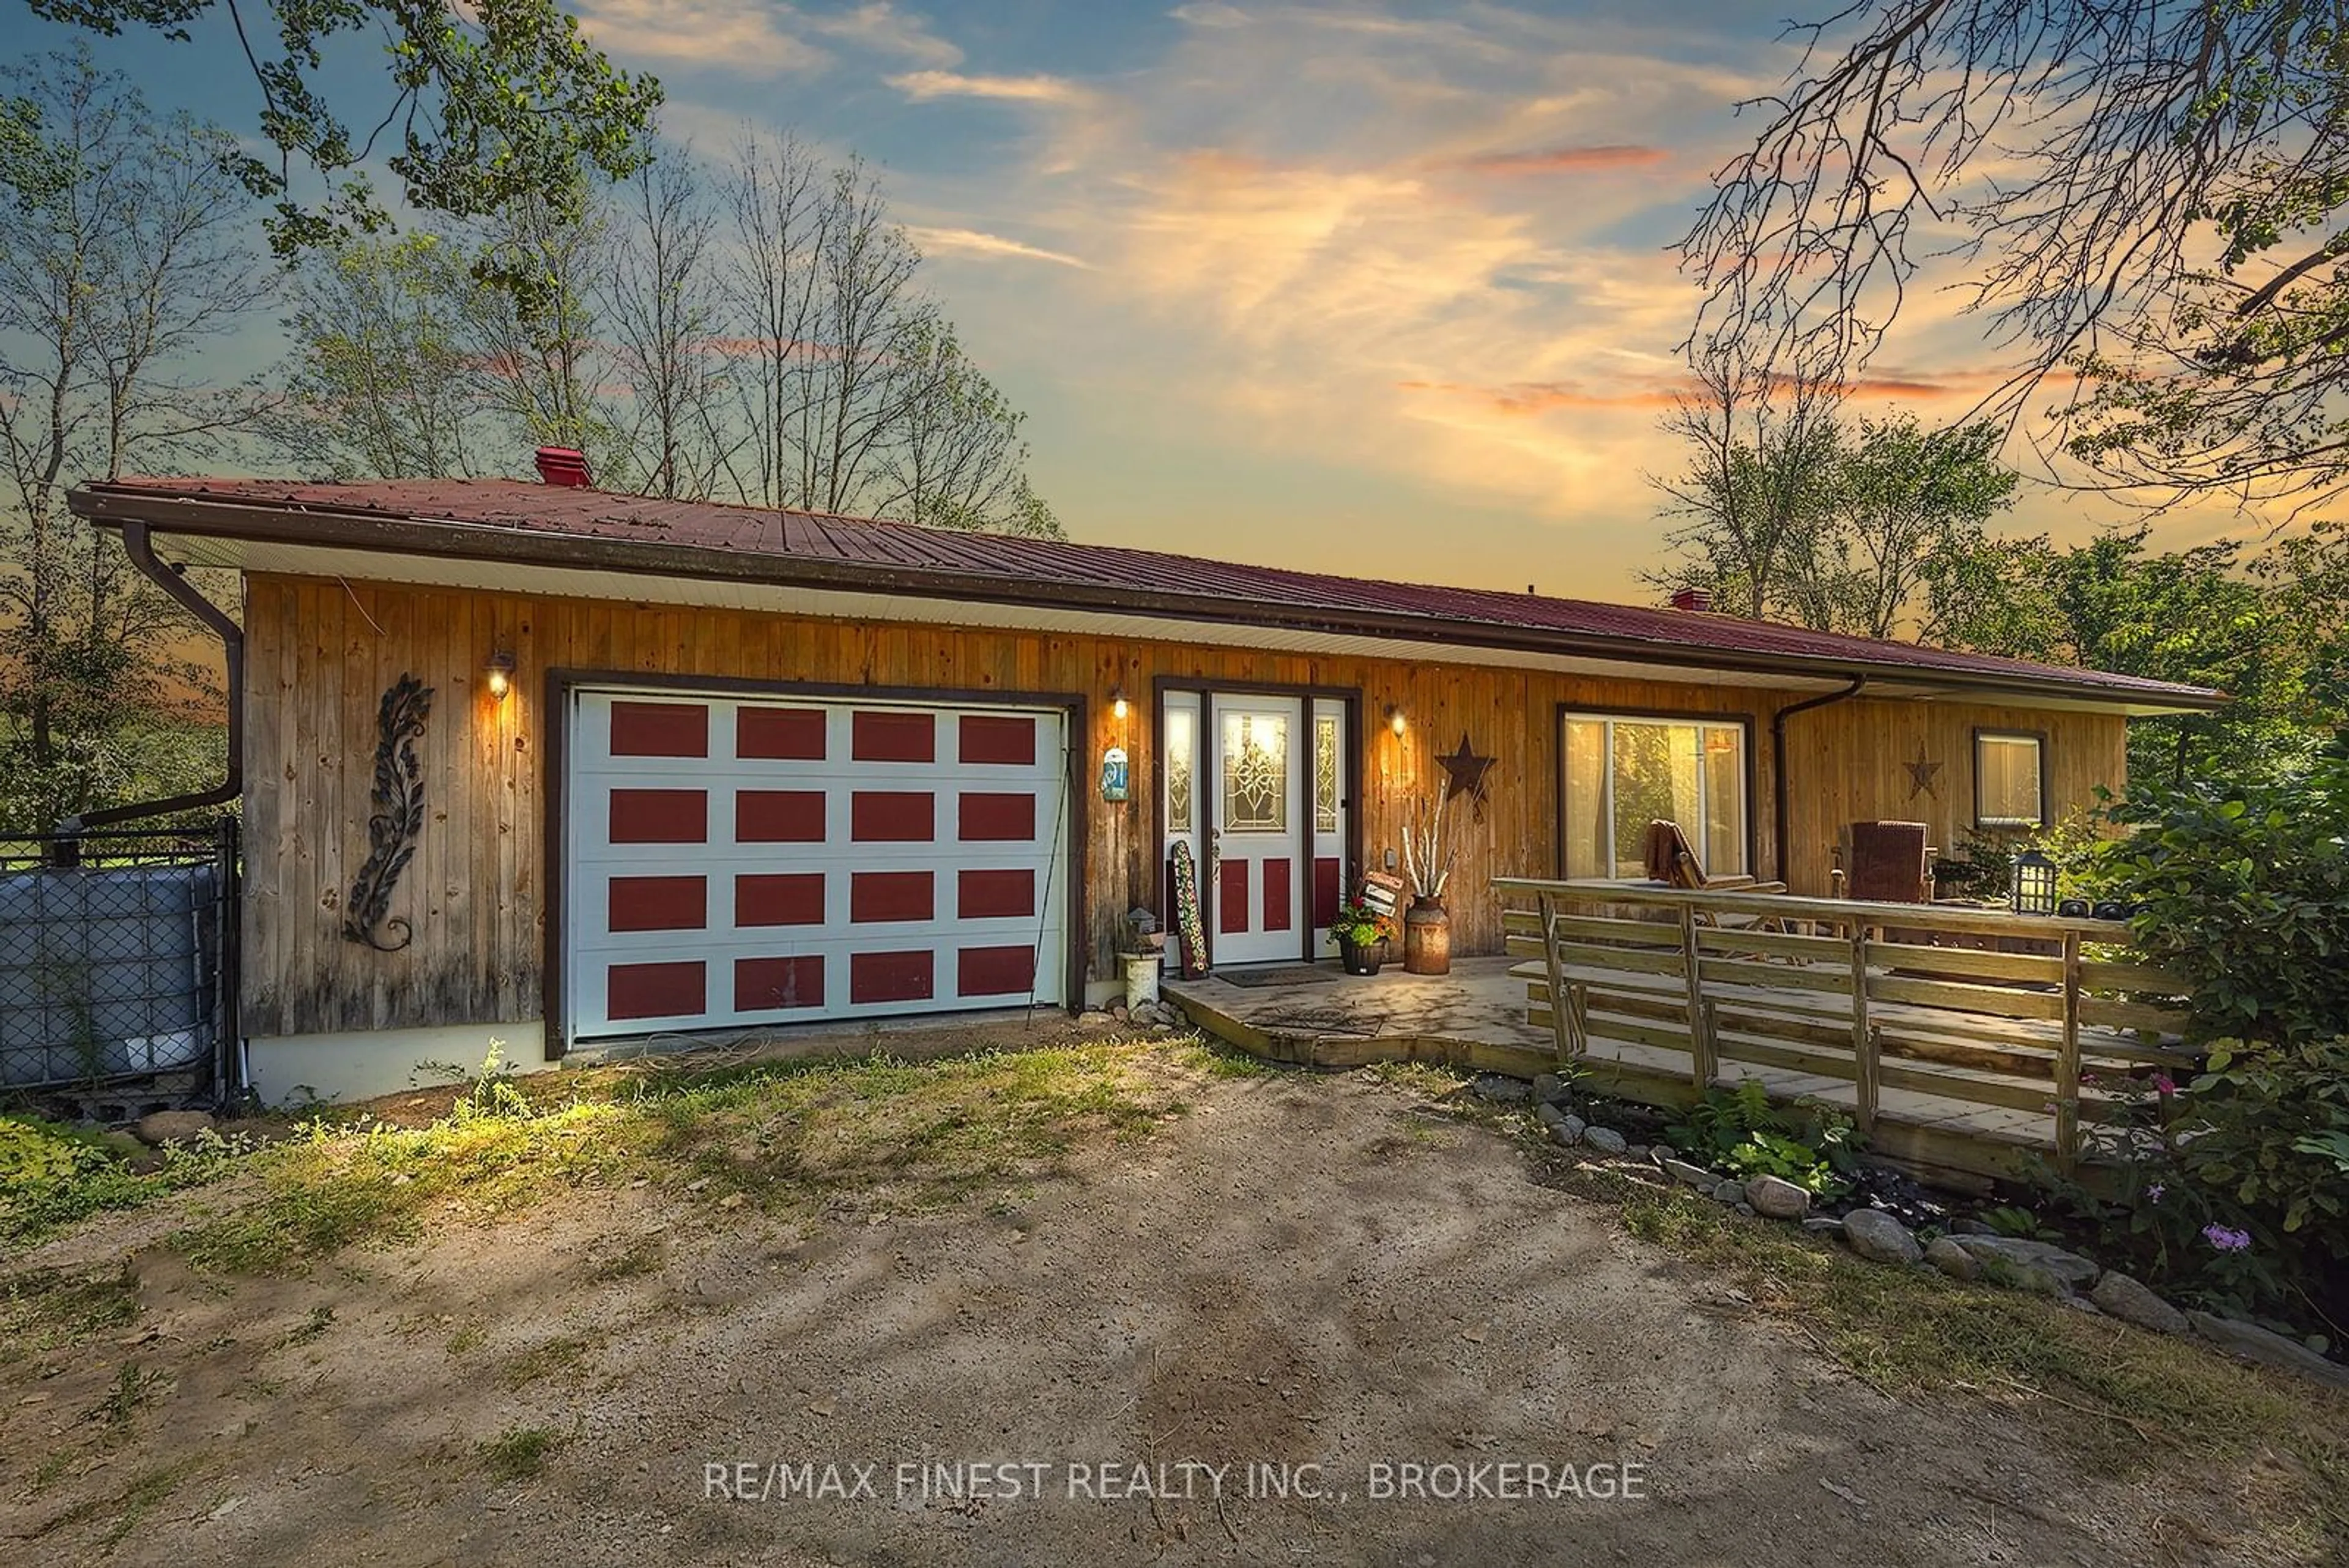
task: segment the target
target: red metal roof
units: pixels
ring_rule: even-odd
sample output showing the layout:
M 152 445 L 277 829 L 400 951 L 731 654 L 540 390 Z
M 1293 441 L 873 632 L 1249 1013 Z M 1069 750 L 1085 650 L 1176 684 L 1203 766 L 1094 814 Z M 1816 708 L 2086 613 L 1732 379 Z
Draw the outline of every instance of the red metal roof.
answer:
M 435 553 L 434 537 L 478 539 L 481 528 L 513 536 L 505 552 L 520 542 L 596 541 L 616 547 L 602 564 L 633 556 L 647 570 L 678 576 L 820 576 L 828 584 L 1009 602 L 1088 603 L 1140 613 L 1341 627 L 1350 617 L 1376 622 L 1375 634 L 1505 647 L 1548 647 L 1610 658 L 1637 657 L 1642 648 L 1672 663 L 1702 663 L 1709 653 L 1728 668 L 1809 667 L 1819 672 L 1907 676 L 1948 682 L 2061 688 L 2060 694 L 2157 705 L 2207 706 L 2220 699 L 2205 689 L 1711 614 L 1454 587 L 1392 582 L 1221 562 L 1144 549 L 933 529 L 903 523 L 698 502 L 677 502 L 502 480 L 305 483 L 255 479 L 126 478 L 75 492 L 74 509 L 105 523 L 148 515 L 162 530 L 250 537 L 257 519 L 274 518 L 267 537 L 299 536 L 306 518 L 321 543 L 362 543 L 371 519 L 385 535 L 376 547 Z

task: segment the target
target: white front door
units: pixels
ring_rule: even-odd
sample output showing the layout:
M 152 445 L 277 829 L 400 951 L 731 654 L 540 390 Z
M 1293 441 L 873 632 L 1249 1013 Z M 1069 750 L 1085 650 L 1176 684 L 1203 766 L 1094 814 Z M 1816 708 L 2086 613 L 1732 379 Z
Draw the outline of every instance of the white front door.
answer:
M 1309 814 L 1309 741 L 1303 703 L 1297 698 L 1216 695 L 1210 701 L 1202 781 L 1210 805 L 1208 854 L 1214 895 L 1209 945 L 1216 965 L 1302 959 L 1306 952 L 1307 895 L 1311 881 L 1306 851 Z

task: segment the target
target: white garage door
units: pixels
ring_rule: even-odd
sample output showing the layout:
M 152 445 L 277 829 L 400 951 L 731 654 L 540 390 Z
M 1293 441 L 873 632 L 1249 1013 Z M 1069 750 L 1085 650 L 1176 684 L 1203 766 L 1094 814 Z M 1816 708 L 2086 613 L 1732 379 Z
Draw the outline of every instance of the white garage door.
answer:
M 1067 946 L 1068 815 L 1065 714 L 1057 710 L 580 690 L 573 694 L 568 789 L 567 971 L 572 1038 L 1063 1002 Z

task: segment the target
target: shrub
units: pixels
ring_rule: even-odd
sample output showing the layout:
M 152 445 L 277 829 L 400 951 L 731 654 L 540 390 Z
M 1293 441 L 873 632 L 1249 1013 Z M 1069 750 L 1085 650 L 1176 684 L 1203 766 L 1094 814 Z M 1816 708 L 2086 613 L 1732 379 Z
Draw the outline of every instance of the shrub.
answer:
M 2323 758 L 2299 774 L 2272 780 L 2145 785 L 2106 811 L 2109 821 L 2129 831 L 2095 857 L 2104 894 L 2137 907 L 2131 929 L 2140 949 L 2190 986 L 2197 1038 L 2287 1042 L 2333 1039 L 2349 1033 L 2349 762 Z
M 2125 1185 L 2116 1199 L 2094 1196 L 2069 1183 L 2055 1183 L 2064 1206 L 2108 1265 L 2127 1268 L 2190 1302 L 2224 1312 L 2264 1316 L 2339 1338 L 2349 1323 L 2349 1037 L 2287 1044 L 2221 1041 L 2211 1049 L 2207 1070 L 2180 1090 L 2157 1079 L 2155 1088 L 2124 1103 L 2118 1121 L 2093 1134 L 2092 1150 L 2111 1156 Z
M 1746 1078 L 1729 1090 L 1713 1089 L 1667 1132 L 1673 1147 L 1686 1158 L 1744 1178 L 1765 1174 L 1782 1178 L 1823 1197 L 1836 1197 L 1848 1190 L 1859 1144 L 1851 1121 L 1837 1107 L 1808 1100 L 1783 1109 L 1772 1105 L 1761 1082 Z

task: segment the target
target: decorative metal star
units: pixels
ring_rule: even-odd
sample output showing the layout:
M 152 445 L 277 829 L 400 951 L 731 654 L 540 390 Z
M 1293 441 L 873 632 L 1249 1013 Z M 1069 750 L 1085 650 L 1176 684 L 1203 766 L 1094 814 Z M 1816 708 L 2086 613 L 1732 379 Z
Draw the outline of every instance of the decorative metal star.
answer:
M 1911 799 L 1921 794 L 1927 794 L 1938 800 L 1939 796 L 1935 777 L 1944 766 L 1942 763 L 1929 760 L 1925 745 L 1920 742 L 1917 761 L 1905 764 L 1911 779 Z
M 1465 731 L 1456 752 L 1449 756 L 1439 755 L 1437 761 L 1449 775 L 1444 799 L 1447 801 L 1461 794 L 1468 794 L 1480 815 L 1485 798 L 1485 778 L 1495 761 L 1494 757 L 1475 755 Z

